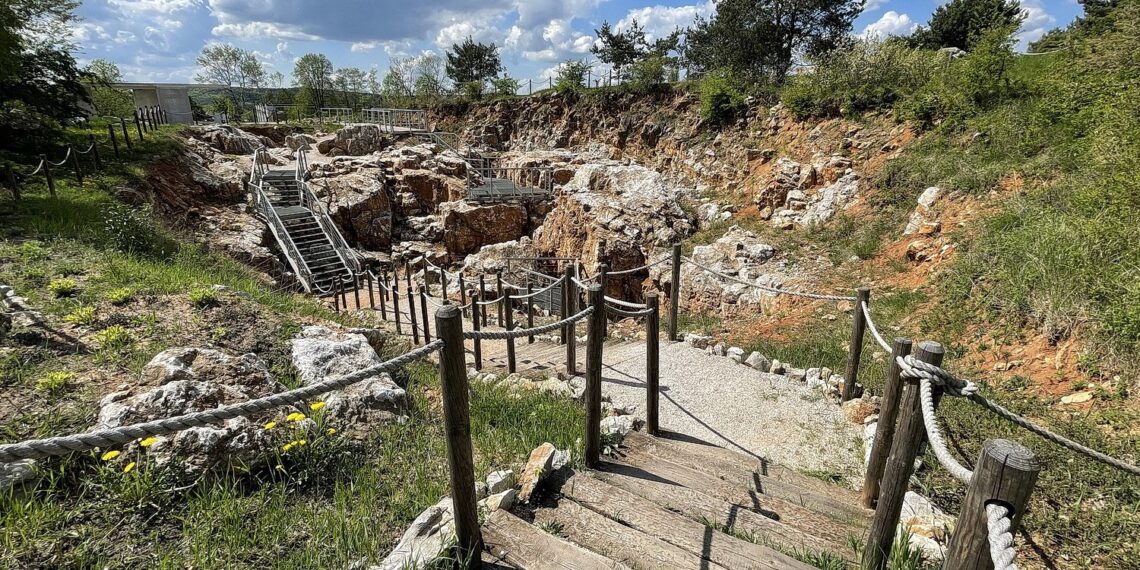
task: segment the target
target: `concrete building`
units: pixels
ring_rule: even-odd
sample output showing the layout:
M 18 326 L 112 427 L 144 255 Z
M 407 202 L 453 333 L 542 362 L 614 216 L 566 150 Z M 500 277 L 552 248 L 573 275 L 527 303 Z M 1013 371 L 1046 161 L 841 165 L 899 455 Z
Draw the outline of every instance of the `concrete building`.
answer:
M 193 115 L 190 102 L 189 93 L 189 88 L 204 88 L 223 87 L 219 85 L 198 84 L 151 83 L 114 83 L 113 87 L 130 91 L 133 97 L 135 108 L 156 106 L 165 109 L 169 123 L 193 123 Z

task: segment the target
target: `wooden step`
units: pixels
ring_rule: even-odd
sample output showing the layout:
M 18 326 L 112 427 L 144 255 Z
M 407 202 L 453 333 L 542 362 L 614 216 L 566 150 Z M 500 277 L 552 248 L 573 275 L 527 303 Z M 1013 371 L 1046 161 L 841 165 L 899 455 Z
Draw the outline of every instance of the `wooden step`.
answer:
M 854 561 L 854 554 L 841 543 L 833 543 L 797 528 L 769 518 L 742 506 L 707 495 L 699 491 L 685 487 L 643 471 L 618 464 L 607 463 L 602 470 L 588 472 L 589 476 L 626 492 L 649 499 L 666 509 L 707 525 L 715 524 L 724 529 L 730 529 L 744 536 L 756 537 L 757 541 L 766 542 L 784 551 L 828 551 Z
M 774 469 L 772 465 L 752 457 L 714 446 L 673 440 L 666 437 L 652 437 L 640 432 L 633 432 L 623 441 L 623 451 L 627 453 L 644 454 L 663 459 L 718 478 L 729 483 L 798 504 L 845 522 L 869 521 L 874 512 L 861 507 L 858 496 L 852 491 L 802 475 L 789 476 L 785 468 Z M 785 477 L 781 478 L 760 474 L 757 468 L 766 463 L 768 472 L 779 471 Z M 823 483 L 829 487 L 822 489 L 811 482 Z
M 563 498 L 556 510 L 563 510 L 563 502 L 575 504 L 600 516 L 609 517 L 620 527 L 627 527 L 640 533 L 667 543 L 689 555 L 679 559 L 685 568 L 746 568 L 772 570 L 781 569 L 805 570 L 810 567 L 768 546 L 743 540 L 715 529 L 707 525 L 662 507 L 654 501 L 606 483 L 587 473 L 576 473 L 561 487 Z M 632 557 L 651 558 L 654 554 L 639 552 L 639 546 L 633 546 L 637 537 L 628 537 Z M 638 563 L 637 567 L 653 568 L 665 566 Z M 594 537 L 589 540 L 600 541 L 605 537 Z
M 508 564 L 524 570 L 630 570 L 627 566 L 553 536 L 503 510 L 496 510 L 486 520 L 482 527 L 482 534 L 485 546 L 491 556 Z

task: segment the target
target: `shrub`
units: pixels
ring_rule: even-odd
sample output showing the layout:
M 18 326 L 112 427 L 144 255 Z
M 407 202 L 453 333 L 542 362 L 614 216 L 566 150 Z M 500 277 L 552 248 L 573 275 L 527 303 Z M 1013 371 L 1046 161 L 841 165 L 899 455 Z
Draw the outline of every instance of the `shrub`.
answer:
M 125 287 L 114 289 L 108 292 L 106 298 L 111 304 L 118 306 L 125 305 L 133 299 L 134 293 L 133 289 Z
M 698 84 L 701 117 L 707 122 L 714 125 L 724 124 L 732 121 L 743 107 L 745 97 L 732 78 L 730 72 L 726 70 L 713 70 L 701 77 Z
M 88 326 L 94 323 L 96 319 L 96 312 L 94 307 L 90 306 L 83 306 L 76 309 L 70 313 L 64 316 L 64 321 L 79 325 Z
M 46 374 L 37 379 L 35 383 L 35 390 L 43 392 L 54 393 L 60 390 L 70 381 L 76 376 L 73 372 L 61 371 L 54 371 Z
M 629 68 L 629 84 L 632 89 L 640 91 L 649 91 L 657 89 L 666 84 L 666 73 L 670 63 L 669 59 L 665 57 L 653 56 L 633 63 Z
M 71 278 L 57 278 L 48 283 L 48 290 L 56 297 L 67 297 L 72 296 L 78 292 L 79 288 L 78 282 Z
M 113 350 L 127 346 L 133 341 L 133 336 L 127 329 L 120 325 L 113 325 L 93 335 L 93 339 L 100 348 L 106 350 Z
M 200 287 L 191 290 L 188 294 L 188 298 L 193 306 L 200 309 L 218 305 L 218 297 L 216 292 L 211 288 Z
M 492 89 L 494 94 L 498 96 L 511 96 L 516 95 L 520 87 L 520 82 L 513 78 L 505 75 L 491 80 Z
M 582 90 L 585 86 L 587 73 L 592 67 L 589 63 L 584 60 L 569 60 L 562 63 L 558 68 L 557 75 L 554 82 L 554 86 L 557 91 L 561 93 L 576 92 Z
M 148 208 L 140 209 L 116 202 L 109 205 L 103 210 L 104 229 L 108 238 L 115 248 L 123 252 L 144 255 L 166 256 L 173 252 L 174 248 L 173 242 L 161 233 L 154 223 Z

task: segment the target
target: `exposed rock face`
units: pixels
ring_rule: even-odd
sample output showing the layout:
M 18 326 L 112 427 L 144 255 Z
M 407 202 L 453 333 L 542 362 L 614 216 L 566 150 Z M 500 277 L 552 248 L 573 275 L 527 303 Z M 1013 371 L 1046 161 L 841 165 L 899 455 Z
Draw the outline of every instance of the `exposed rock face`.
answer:
M 212 349 L 188 347 L 167 349 L 155 356 L 143 369 L 139 387 L 110 394 L 100 401 L 96 429 L 102 429 L 196 412 L 269 395 L 285 389 L 270 374 L 265 363 L 252 354 L 234 357 Z M 273 443 L 268 432 L 259 424 L 273 412 L 246 418 L 236 418 L 214 425 L 187 429 L 168 436 L 160 436 L 157 443 L 147 449 L 147 455 L 163 463 L 177 457 L 177 465 L 189 474 L 199 473 L 230 460 L 251 463 L 263 458 L 271 451 Z
M 448 253 L 454 256 L 461 256 L 478 251 L 484 245 L 499 243 L 515 240 L 523 236 L 528 224 L 527 209 L 517 204 L 501 204 L 475 205 L 460 201 L 444 203 L 440 208 L 443 221 L 444 235 L 444 244 Z
M 276 146 L 271 139 L 258 136 L 228 125 L 211 125 L 200 127 L 191 127 L 189 136 L 205 142 L 218 151 L 227 154 L 249 154 L 261 146 L 271 147 Z
M 693 247 L 692 260 L 713 270 L 745 282 L 771 287 L 779 287 L 784 281 L 779 265 L 773 262 L 777 252 L 773 246 L 760 241 L 756 235 L 737 226 L 732 226 L 723 236 L 710 245 Z M 697 267 L 686 263 L 681 268 L 681 302 L 693 309 L 716 310 L 728 313 L 736 310 L 736 306 L 743 305 L 770 307 L 775 301 L 775 296 L 744 284 L 714 276 Z M 651 268 L 651 277 L 664 288 L 671 287 L 671 270 L 667 263 Z
M 304 145 L 314 145 L 318 142 L 316 138 L 310 135 L 303 133 L 297 133 L 286 136 L 283 142 L 285 146 L 292 150 L 296 150 Z
M 317 151 L 328 156 L 360 156 L 383 150 L 392 145 L 392 140 L 383 134 L 378 125 L 351 125 L 338 130 L 334 136 L 317 142 Z
M 319 180 L 310 185 L 318 197 L 329 202 L 329 210 L 337 225 L 350 241 L 365 249 L 380 250 L 388 248 L 392 244 L 393 221 L 392 205 L 378 169 L 361 169 L 353 173 Z
M 930 235 L 938 232 L 941 228 L 934 207 L 942 193 L 939 187 L 929 187 L 922 192 L 918 198 L 916 208 L 912 213 L 904 230 L 903 235 L 911 235 L 915 234 Z
M 307 385 L 317 383 L 327 379 L 349 374 L 381 364 L 381 360 L 365 336 L 357 333 L 340 333 L 321 326 L 306 326 L 292 342 L 292 360 L 302 381 Z M 406 408 L 406 393 L 386 373 L 377 375 L 343 389 L 324 396 L 328 412 L 338 418 L 354 421 L 378 421 L 387 420 L 403 414 Z

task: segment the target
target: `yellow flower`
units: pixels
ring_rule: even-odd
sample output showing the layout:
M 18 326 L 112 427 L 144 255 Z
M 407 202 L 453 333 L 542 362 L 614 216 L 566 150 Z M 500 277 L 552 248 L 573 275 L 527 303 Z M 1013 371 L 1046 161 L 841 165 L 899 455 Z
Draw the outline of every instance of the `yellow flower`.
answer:
M 295 443 L 299 446 L 303 446 L 307 444 L 307 441 L 305 440 L 300 440 Z
M 282 452 L 289 452 L 292 448 L 296 446 L 296 442 L 290 442 L 282 446 Z
M 277 464 L 275 468 L 280 471 L 284 472 L 285 470 L 284 466 L 280 464 Z
M 338 431 L 334 428 L 331 428 L 331 427 L 326 430 L 327 435 L 333 435 Z
M 327 404 L 323 401 L 319 401 L 311 404 L 310 409 L 315 412 L 323 409 Z
M 289 414 L 286 418 L 288 421 L 295 422 L 299 422 L 305 419 L 306 417 L 305 415 L 299 412 L 294 412 Z
M 130 462 L 124 467 L 123 472 L 126 473 L 130 473 L 136 466 L 136 462 Z
M 139 445 L 145 448 L 151 446 L 157 442 L 157 438 L 153 436 L 145 438 L 141 441 Z
M 270 430 L 274 429 L 277 425 L 277 421 L 270 421 L 264 425 L 264 429 L 266 430 Z
M 114 459 L 119 456 L 121 452 L 117 450 L 112 450 L 103 454 L 100 458 L 104 461 L 109 461 Z

